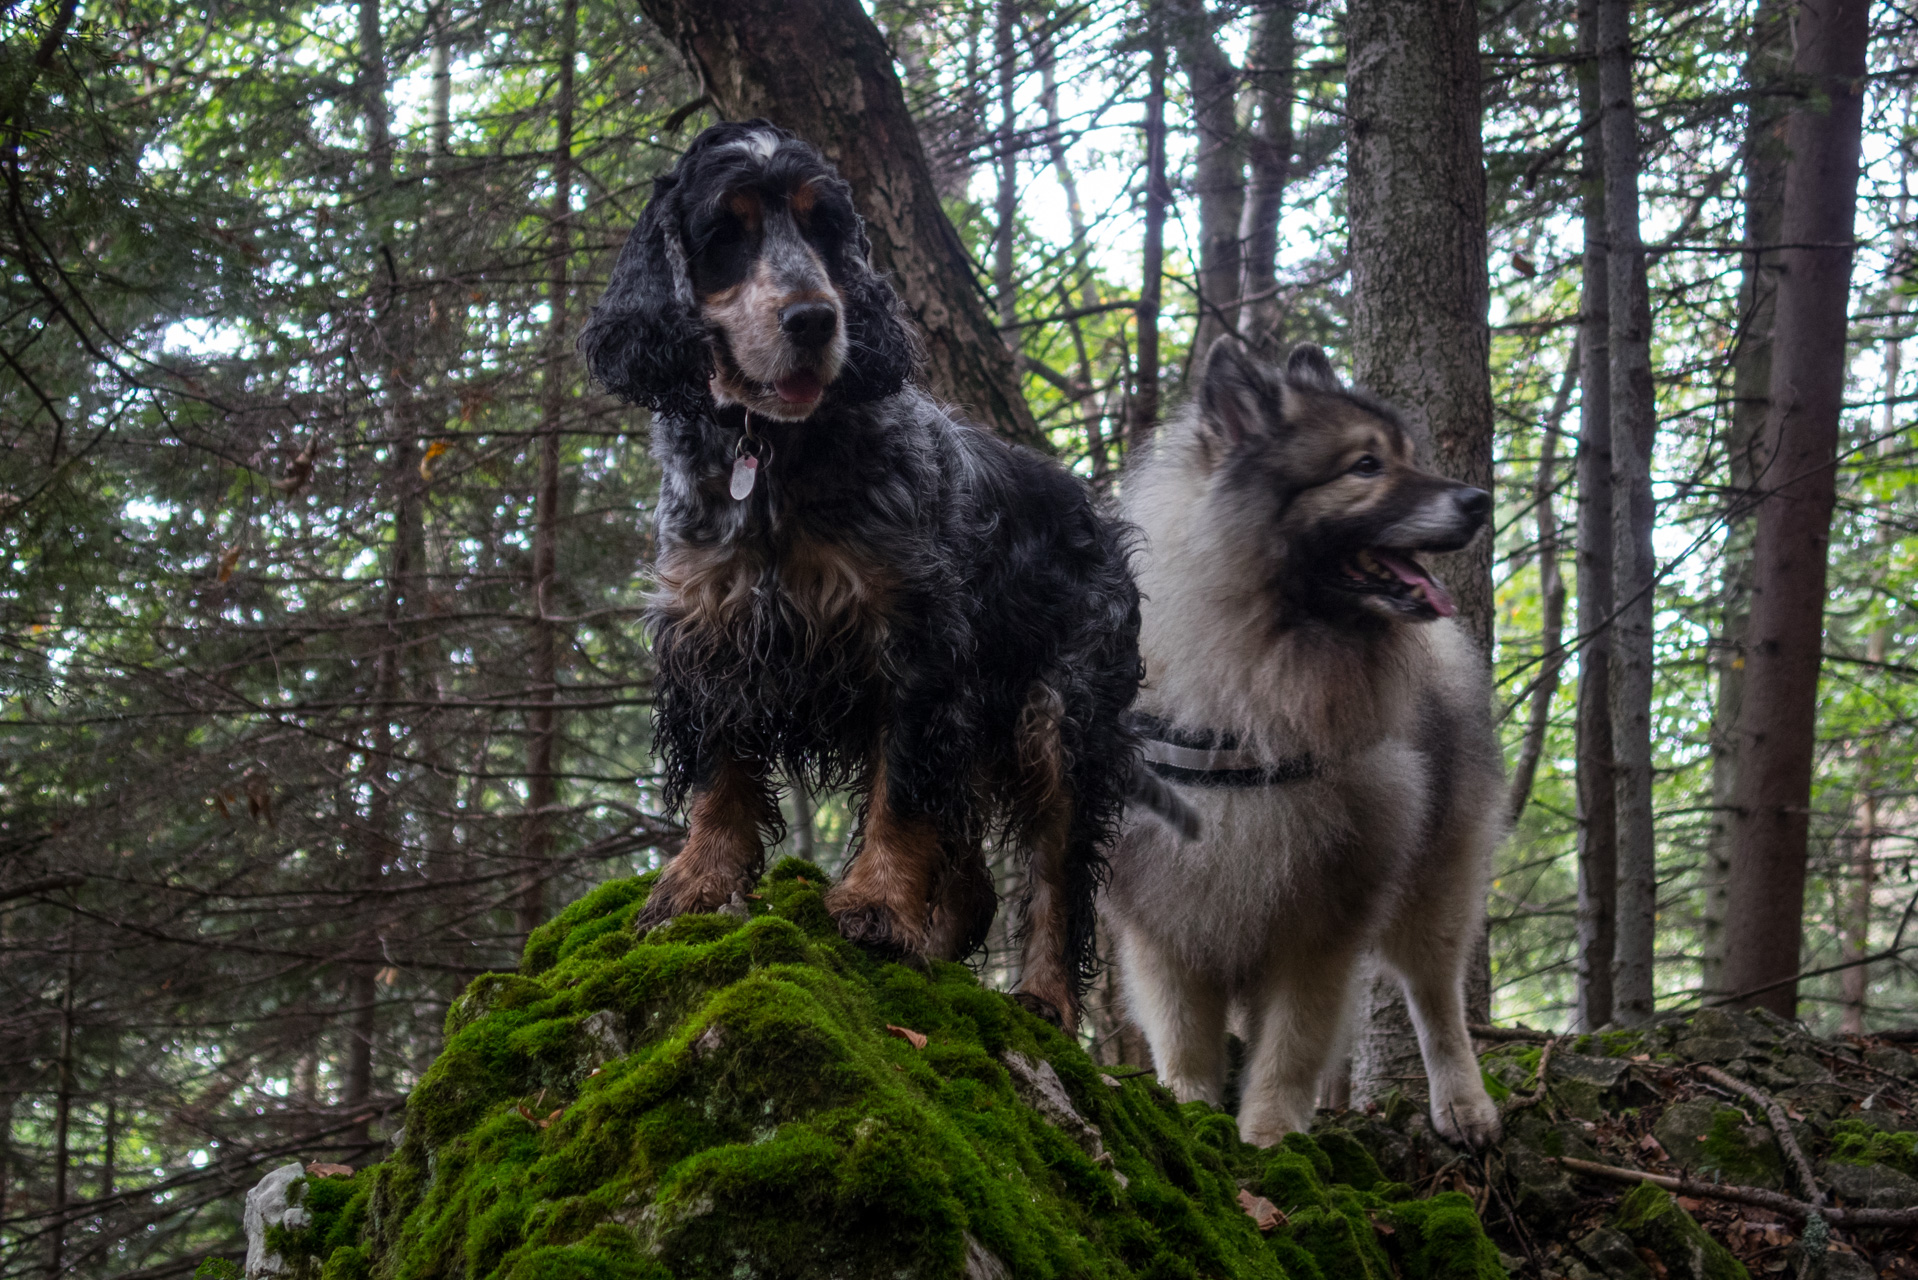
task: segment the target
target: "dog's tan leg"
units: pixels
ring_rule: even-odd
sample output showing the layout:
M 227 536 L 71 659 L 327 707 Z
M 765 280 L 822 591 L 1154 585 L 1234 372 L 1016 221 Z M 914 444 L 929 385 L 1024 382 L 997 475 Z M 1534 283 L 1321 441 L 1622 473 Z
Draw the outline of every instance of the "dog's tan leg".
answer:
M 1022 924 L 1022 974 L 1012 995 L 1032 1011 L 1070 1033 L 1077 1029 L 1080 1013 L 1069 966 L 1069 907 L 1066 865 L 1071 810 L 1064 802 L 1056 812 L 1048 814 L 1040 827 L 1027 834 L 1029 887 Z
M 879 951 L 915 958 L 931 955 L 931 893 L 944 856 L 938 832 L 927 818 L 899 816 L 889 801 L 886 766 L 881 762 L 876 773 L 859 850 L 842 880 L 826 893 L 825 904 L 846 939 Z
M 959 852 L 948 851 L 948 858 L 935 883 L 927 949 L 928 955 L 952 961 L 962 960 L 982 946 L 996 912 L 998 896 L 981 849 L 976 845 Z
M 763 866 L 762 832 L 771 824 L 773 816 L 763 786 L 741 763 L 729 760 L 719 767 L 710 786 L 694 792 L 687 839 L 680 852 L 668 862 L 635 926 L 642 932 L 686 912 L 711 912 L 726 904 L 734 893 L 748 891 Z
M 1274 964 L 1265 985 L 1248 998 L 1247 1054 L 1242 1076 L 1239 1128 L 1242 1139 L 1258 1146 L 1274 1145 L 1288 1132 L 1308 1130 L 1315 1110 L 1319 1079 L 1339 1042 L 1359 954 L 1358 950 L 1329 948 L 1314 951 L 1308 959 L 1284 957 Z
M 1140 930 L 1108 915 L 1106 921 L 1115 937 L 1122 991 L 1128 1012 L 1146 1036 L 1159 1081 L 1181 1102 L 1199 1100 L 1218 1105 L 1222 1095 L 1226 1063 L 1225 1048 L 1227 1001 L 1223 987 L 1194 973 L 1169 949 Z
M 1017 731 L 1019 837 L 1027 856 L 1028 888 L 1021 921 L 1022 971 L 1013 996 L 1035 1013 L 1069 1032 L 1076 1031 L 1080 1014 L 1071 952 L 1072 900 L 1068 865 L 1074 802 L 1067 782 L 1060 726 L 1065 706 L 1056 692 L 1042 683 L 1034 685 Z

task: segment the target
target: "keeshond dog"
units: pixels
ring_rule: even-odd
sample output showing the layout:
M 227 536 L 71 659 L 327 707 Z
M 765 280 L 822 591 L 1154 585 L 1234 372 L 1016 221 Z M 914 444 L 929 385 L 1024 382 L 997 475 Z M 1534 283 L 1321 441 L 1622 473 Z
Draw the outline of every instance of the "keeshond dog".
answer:
M 1319 348 L 1299 347 L 1283 371 L 1259 362 L 1229 338 L 1213 346 L 1193 405 L 1168 424 L 1124 490 L 1124 514 L 1144 535 L 1136 565 L 1144 600 L 1141 642 L 1148 674 L 1136 708 L 1150 766 L 1200 812 L 1204 835 L 1185 843 L 1161 824 L 1133 821 L 1116 846 L 1103 905 L 1129 1010 L 1146 1034 L 1160 1079 L 1181 1100 L 1221 1100 L 1228 1019 L 1244 1033 L 1239 1130 L 1247 1141 L 1266 1146 L 1310 1124 L 1321 1074 L 1340 1045 L 1358 974 L 1372 955 L 1403 981 L 1429 1081 L 1433 1123 L 1448 1140 L 1476 1148 L 1498 1137 L 1499 1115 L 1483 1086 L 1465 1022 L 1462 980 L 1482 923 L 1491 856 L 1500 837 L 1501 766 L 1484 661 L 1454 619 L 1454 601 L 1417 556 L 1463 548 L 1488 521 L 1490 495 L 1418 467 L 1411 435 L 1391 409 L 1342 386 Z

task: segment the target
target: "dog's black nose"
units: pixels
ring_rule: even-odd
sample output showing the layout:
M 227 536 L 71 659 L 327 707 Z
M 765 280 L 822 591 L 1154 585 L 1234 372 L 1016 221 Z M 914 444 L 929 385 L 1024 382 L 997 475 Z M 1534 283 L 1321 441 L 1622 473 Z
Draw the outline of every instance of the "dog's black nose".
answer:
M 801 302 L 784 308 L 779 315 L 781 328 L 793 342 L 802 347 L 815 348 L 825 345 L 832 338 L 837 326 L 837 310 L 832 305 L 822 302 Z
M 1463 514 L 1473 521 L 1475 525 L 1483 521 L 1490 515 L 1492 508 L 1492 496 L 1485 490 L 1474 488 L 1464 488 L 1456 492 L 1456 499 Z

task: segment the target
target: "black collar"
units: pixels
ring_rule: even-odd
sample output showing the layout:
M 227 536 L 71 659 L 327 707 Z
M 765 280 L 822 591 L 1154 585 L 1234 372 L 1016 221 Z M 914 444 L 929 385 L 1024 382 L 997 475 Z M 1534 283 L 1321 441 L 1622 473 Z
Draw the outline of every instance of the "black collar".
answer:
M 1318 771 L 1309 753 L 1272 763 L 1261 762 L 1251 750 L 1242 747 L 1236 737 L 1213 730 L 1189 731 L 1176 729 L 1160 718 L 1132 712 L 1129 722 L 1142 741 L 1144 763 L 1155 775 L 1167 781 L 1200 787 L 1243 788 L 1279 785 L 1310 779 Z

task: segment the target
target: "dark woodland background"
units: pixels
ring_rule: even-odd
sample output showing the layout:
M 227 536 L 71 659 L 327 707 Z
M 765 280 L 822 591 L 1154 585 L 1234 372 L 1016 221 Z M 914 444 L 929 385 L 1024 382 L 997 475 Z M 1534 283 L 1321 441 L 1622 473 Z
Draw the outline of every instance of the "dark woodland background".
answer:
M 1914 1021 L 1914 716 L 1918 711 L 1918 502 L 1910 307 L 1916 20 L 1900 3 L 1384 0 L 1292 4 L 643 0 L 638 11 L 593 0 L 360 0 L 356 3 L 0 2 L 0 1114 L 0 1274 L 175 1276 L 238 1238 L 239 1191 L 290 1154 L 362 1161 L 385 1147 L 453 998 L 476 973 L 512 968 L 524 933 L 595 882 L 653 867 L 681 835 L 654 790 L 643 608 L 655 481 L 643 417 L 586 385 L 572 341 L 655 177 L 713 119 L 766 113 L 808 133 L 856 179 L 881 259 L 930 333 L 932 386 L 999 431 L 1046 447 L 1109 492 L 1210 341 L 1230 330 L 1273 357 L 1308 339 L 1428 429 L 1434 464 L 1497 491 L 1496 536 L 1445 569 L 1495 668 L 1515 824 L 1493 884 L 1484 1018 L 1587 1029 L 1720 1002 L 1769 1004 L 1826 1033 Z M 790 849 L 836 867 L 851 825 L 843 797 L 789 796 Z M 1085 1032 L 1103 1061 L 1143 1060 L 1105 991 Z M 1390 1069 L 1392 1010 L 1373 999 L 1354 1083 Z M 989 981 L 1010 980 L 1002 931 L 983 964 Z

